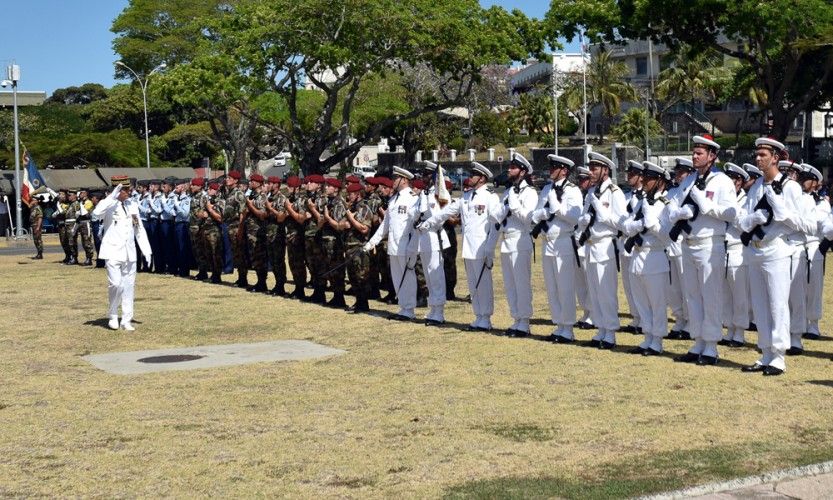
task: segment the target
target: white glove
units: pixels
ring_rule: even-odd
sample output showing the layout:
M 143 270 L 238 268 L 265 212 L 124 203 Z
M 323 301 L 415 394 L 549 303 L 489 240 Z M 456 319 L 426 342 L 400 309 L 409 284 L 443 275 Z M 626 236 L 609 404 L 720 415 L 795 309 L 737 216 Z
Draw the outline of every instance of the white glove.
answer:
M 664 205 L 658 202 L 656 202 L 652 205 L 645 202 L 642 208 L 644 223 L 645 228 L 650 228 L 654 227 L 659 224 L 659 217 Z
M 635 235 L 643 229 L 645 224 L 643 220 L 636 220 L 628 219 L 623 225 L 623 229 L 625 234 L 630 237 Z
M 370 252 L 373 248 L 373 246 L 369 243 L 371 242 L 368 242 L 364 244 L 362 248 L 364 252 Z
M 707 197 L 703 191 L 694 187 L 690 192 L 692 198 L 698 206 L 701 212 L 706 213 L 710 212 L 714 207 L 714 202 Z
M 751 216 L 751 220 L 754 225 L 760 225 L 765 224 L 769 216 L 769 212 L 764 209 L 757 209 Z
M 113 199 L 117 199 L 121 191 L 122 187 L 123 186 L 119 185 L 117 186 L 116 186 L 109 196 L 109 197 Z
M 545 220 L 548 216 L 546 213 L 546 209 L 542 208 L 537 210 L 533 211 L 531 218 L 532 219 L 532 223 L 533 225 L 538 223 L 543 220 Z
M 427 221 L 420 223 L 417 227 L 418 230 L 423 233 L 428 232 L 430 229 L 429 224 Z
M 151 265 L 151 256 L 143 256 L 144 258 L 144 260 L 147 266 L 150 267 Z
M 676 222 L 680 220 L 687 220 L 693 217 L 693 210 L 690 205 L 685 205 L 675 210 L 670 214 L 672 221 Z
M 585 214 L 581 216 L 577 223 L 578 225 L 582 230 L 588 226 L 590 222 L 591 216 L 591 214 L 587 213 L 585 213 Z
M 494 261 L 493 256 L 488 256 L 488 254 L 485 258 L 485 267 L 488 269 L 492 269 L 492 268 L 494 264 L 493 259 Z

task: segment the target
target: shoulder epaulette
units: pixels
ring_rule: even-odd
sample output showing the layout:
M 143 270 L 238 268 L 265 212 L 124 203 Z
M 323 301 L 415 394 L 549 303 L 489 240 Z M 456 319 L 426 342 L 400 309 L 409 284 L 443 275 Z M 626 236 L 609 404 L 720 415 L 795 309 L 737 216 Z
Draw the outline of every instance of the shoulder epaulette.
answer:
M 495 190 L 493 186 L 488 186 L 487 189 L 488 192 L 494 194 L 495 192 Z

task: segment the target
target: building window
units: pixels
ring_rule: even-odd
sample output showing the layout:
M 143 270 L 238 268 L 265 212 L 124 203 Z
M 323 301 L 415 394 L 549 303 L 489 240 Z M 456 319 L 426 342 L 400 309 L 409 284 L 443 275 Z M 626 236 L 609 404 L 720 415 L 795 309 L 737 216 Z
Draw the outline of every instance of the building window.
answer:
M 648 72 L 648 64 L 647 57 L 636 57 L 635 62 L 636 60 L 636 74 L 640 76 L 645 76 Z

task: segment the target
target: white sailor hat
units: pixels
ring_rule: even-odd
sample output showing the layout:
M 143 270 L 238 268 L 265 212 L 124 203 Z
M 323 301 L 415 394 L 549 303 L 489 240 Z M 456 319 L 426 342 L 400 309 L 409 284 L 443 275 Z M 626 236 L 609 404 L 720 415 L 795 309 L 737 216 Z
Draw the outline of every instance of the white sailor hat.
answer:
M 664 169 L 665 173 L 664 175 L 664 179 L 668 182 L 670 182 L 672 178 L 672 172 L 667 169 Z
M 401 177 L 406 179 L 411 180 L 414 178 L 414 174 L 409 171 L 406 169 L 397 166 L 393 166 L 393 175 Z
M 675 168 L 683 168 L 689 170 L 694 170 L 693 163 L 691 159 L 677 157 L 679 158 L 675 158 Z
M 514 155 L 510 162 L 510 165 L 514 163 L 516 165 L 520 168 L 527 170 L 527 174 L 531 174 L 533 172 L 533 168 L 529 161 L 522 155 L 518 153 L 514 153 Z
M 750 178 L 751 176 L 760 177 L 763 175 L 762 171 L 755 166 L 755 165 L 748 163 L 744 163 L 742 167 L 749 174 Z
M 588 155 L 588 165 L 594 162 L 602 164 L 612 170 L 615 166 L 614 162 L 605 156 L 601 154 L 594 152 L 590 152 Z
M 431 161 L 426 160 L 425 162 L 424 160 L 425 167 L 424 165 L 424 170 L 431 172 L 433 172 L 437 170 L 438 166 L 437 164 Z
M 749 175 L 746 170 L 739 166 L 730 162 L 728 162 L 724 165 L 725 173 L 731 177 L 737 176 L 741 178 L 745 181 L 749 179 Z
M 635 170 L 641 172 L 645 169 L 644 164 L 634 160 L 629 160 L 628 163 L 627 171 Z
M 652 162 L 648 161 L 644 161 L 640 166 L 643 176 L 651 178 L 665 178 L 666 170 L 662 167 Z
M 701 146 L 705 146 L 713 149 L 716 151 L 720 150 L 720 145 L 714 141 L 714 139 L 711 135 L 705 134 L 701 136 L 700 135 L 692 137 L 692 142 L 694 143 L 694 147 Z
M 756 139 L 755 144 L 756 148 L 767 147 L 778 151 L 779 152 L 787 150 L 784 144 L 772 138 L 768 137 L 761 137 Z
M 565 157 L 552 154 L 547 155 L 549 163 L 550 168 L 565 168 L 565 167 L 569 169 L 574 167 L 575 163 L 571 160 Z
M 576 168 L 577 176 L 578 177 L 589 177 L 591 174 L 590 169 L 584 166 L 580 166 Z
M 481 164 L 475 161 L 471 162 L 471 167 L 473 174 L 485 176 L 489 180 L 493 179 L 493 174 L 488 168 Z
M 812 178 L 817 181 L 821 182 L 824 179 L 820 171 L 811 165 L 806 163 L 801 165 L 803 169 L 802 176 L 809 178 Z
M 803 169 L 802 164 L 791 160 L 782 160 L 778 162 L 778 166 L 779 170 L 790 169 L 797 170 L 795 171 L 801 172 Z

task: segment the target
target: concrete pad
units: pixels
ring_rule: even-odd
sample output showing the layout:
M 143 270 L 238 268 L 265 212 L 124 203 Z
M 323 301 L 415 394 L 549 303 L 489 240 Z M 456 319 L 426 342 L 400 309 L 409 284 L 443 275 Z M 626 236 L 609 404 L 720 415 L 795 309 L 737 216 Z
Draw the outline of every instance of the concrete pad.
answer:
M 788 499 L 789 497 L 775 492 L 772 484 L 765 484 L 742 489 L 728 491 L 701 496 L 693 497 L 702 500 L 745 500 L 768 499 Z
M 222 367 L 264 362 L 305 360 L 343 354 L 345 351 L 302 340 L 277 341 L 243 344 L 214 345 L 127 352 L 108 353 L 83 356 L 82 358 L 100 369 L 109 373 L 125 375 Z M 139 362 L 140 359 L 152 358 L 170 356 L 201 357 L 197 359 L 175 362 L 158 362 L 159 360 L 150 359 L 151 362 Z
M 803 500 L 828 499 L 833 495 L 833 474 L 826 474 L 817 476 L 801 478 L 779 483 L 775 486 L 775 491 L 783 495 L 793 498 L 799 498 Z

